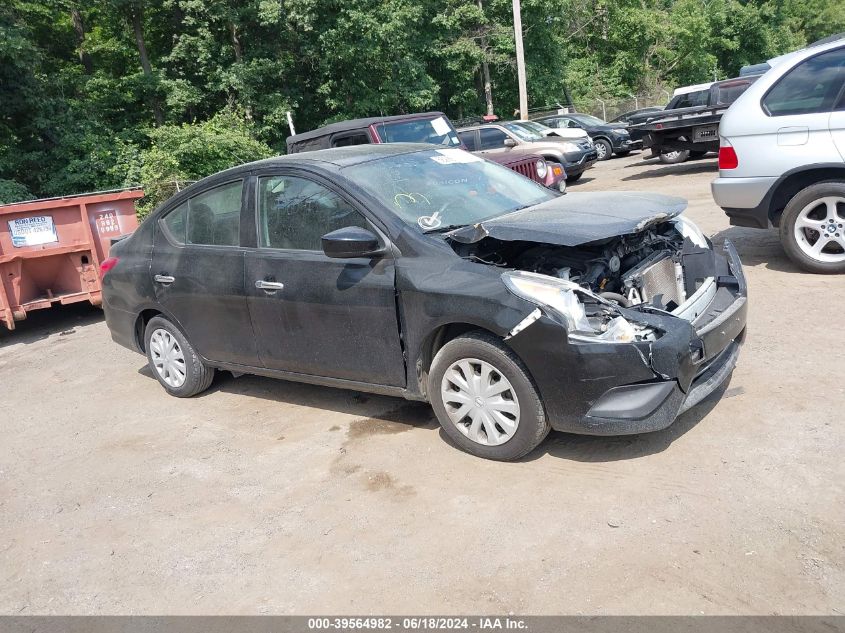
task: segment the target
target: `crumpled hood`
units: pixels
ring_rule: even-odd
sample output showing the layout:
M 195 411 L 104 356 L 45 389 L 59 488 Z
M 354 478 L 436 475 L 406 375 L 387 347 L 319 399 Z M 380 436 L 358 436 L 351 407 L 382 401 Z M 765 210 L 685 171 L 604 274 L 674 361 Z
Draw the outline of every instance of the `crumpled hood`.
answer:
M 687 207 L 687 201 L 683 198 L 658 194 L 633 192 L 569 193 L 561 197 L 474 225 L 460 228 L 446 234 L 448 238 L 461 243 L 473 243 L 487 237 L 505 241 L 528 241 L 566 246 L 576 246 L 618 236 L 637 233 L 651 225 L 677 216 Z

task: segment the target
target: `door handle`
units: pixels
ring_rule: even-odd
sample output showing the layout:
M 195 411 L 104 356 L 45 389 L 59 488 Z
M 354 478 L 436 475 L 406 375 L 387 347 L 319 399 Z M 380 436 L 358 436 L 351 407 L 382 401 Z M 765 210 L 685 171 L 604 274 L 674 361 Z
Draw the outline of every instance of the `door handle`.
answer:
M 165 275 L 158 274 L 154 276 L 154 280 L 159 283 L 167 285 L 172 283 L 176 280 L 173 276 Z
M 268 293 L 273 293 L 284 288 L 284 284 L 279 282 L 260 280 L 256 280 L 255 285 L 256 288 L 261 289 Z

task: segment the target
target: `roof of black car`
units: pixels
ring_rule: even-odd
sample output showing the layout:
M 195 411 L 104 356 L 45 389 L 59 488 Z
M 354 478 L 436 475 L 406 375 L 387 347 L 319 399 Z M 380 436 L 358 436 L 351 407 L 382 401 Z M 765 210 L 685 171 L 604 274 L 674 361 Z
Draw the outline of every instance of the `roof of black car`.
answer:
M 287 144 L 293 144 L 331 134 L 359 129 L 367 127 L 371 125 L 406 120 L 410 120 L 431 117 L 446 116 L 441 112 L 434 111 L 430 112 L 418 113 L 380 117 L 373 117 L 348 120 L 332 123 L 310 131 L 290 136 L 287 140 Z
M 249 163 L 233 168 L 238 170 L 290 165 L 292 163 L 317 162 L 326 163 L 339 167 L 345 167 L 381 158 L 420 151 L 433 150 L 441 146 L 421 143 L 385 143 L 383 144 L 365 144 L 348 146 L 277 156 Z

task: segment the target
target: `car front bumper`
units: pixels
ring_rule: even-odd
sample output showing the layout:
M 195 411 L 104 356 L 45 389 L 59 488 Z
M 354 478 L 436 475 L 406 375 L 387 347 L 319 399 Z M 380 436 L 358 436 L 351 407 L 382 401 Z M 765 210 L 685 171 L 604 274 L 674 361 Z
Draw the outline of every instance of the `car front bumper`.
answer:
M 740 348 L 745 338 L 748 305 L 746 284 L 740 260 L 733 246 L 725 241 L 725 256 L 717 255 L 717 291 L 712 301 L 701 316 L 691 322 L 672 316 L 637 312 L 636 318 L 662 330 L 663 334 L 657 341 L 626 344 L 589 343 L 568 343 L 561 334 L 561 326 L 545 316 L 507 341 L 527 366 L 541 395 L 550 424 L 555 430 L 590 435 L 620 435 L 656 431 L 666 428 L 682 413 L 713 393 L 728 379 L 736 364 Z
M 568 176 L 573 176 L 578 174 L 593 166 L 598 161 L 598 155 L 596 149 L 592 149 L 576 152 L 569 152 L 564 155 L 565 161 L 563 165 Z
M 729 178 L 721 177 L 711 182 L 711 189 L 714 200 L 726 213 L 730 219 L 731 224 L 759 228 L 768 228 L 772 226 L 769 216 L 768 201 L 771 190 L 777 180 L 776 177 Z

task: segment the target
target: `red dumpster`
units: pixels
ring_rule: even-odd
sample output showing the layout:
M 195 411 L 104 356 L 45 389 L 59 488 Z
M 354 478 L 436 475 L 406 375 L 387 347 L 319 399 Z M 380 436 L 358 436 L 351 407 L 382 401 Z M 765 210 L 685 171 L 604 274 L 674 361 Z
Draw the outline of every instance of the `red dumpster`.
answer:
M 110 243 L 113 238 L 133 232 L 138 225 L 135 213 L 135 201 L 144 195 L 140 188 L 38 200 L 0 206 L 0 320 L 8 329 L 14 329 L 16 320 L 25 320 L 28 311 L 50 307 L 57 302 L 63 304 L 86 301 L 98 306 L 101 302 L 101 286 L 98 272 L 100 263 L 108 257 Z

